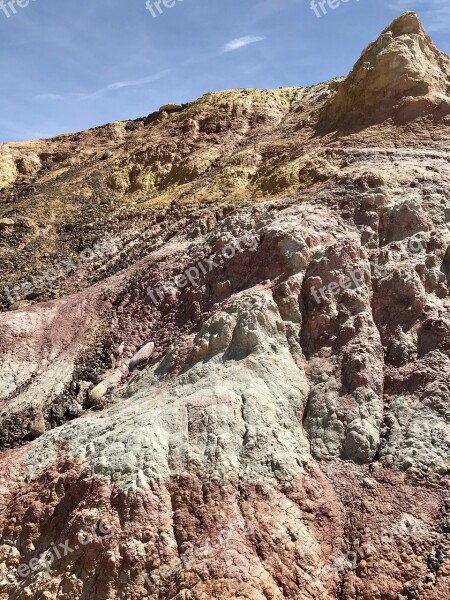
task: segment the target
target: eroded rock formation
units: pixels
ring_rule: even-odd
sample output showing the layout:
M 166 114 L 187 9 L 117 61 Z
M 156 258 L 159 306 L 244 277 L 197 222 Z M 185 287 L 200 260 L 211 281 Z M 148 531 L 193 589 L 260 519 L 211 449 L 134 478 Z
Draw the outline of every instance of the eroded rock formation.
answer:
M 47 140 L 0 145 L 0 257 L 4 289 L 0 317 L 0 561 L 6 574 L 0 586 L 0 599 L 127 600 L 287 599 L 304 600 L 444 600 L 450 597 L 450 181 L 449 58 L 435 49 L 413 12 L 398 18 L 364 53 L 349 77 L 307 88 L 232 91 L 210 94 L 187 106 L 167 106 L 147 118 Z

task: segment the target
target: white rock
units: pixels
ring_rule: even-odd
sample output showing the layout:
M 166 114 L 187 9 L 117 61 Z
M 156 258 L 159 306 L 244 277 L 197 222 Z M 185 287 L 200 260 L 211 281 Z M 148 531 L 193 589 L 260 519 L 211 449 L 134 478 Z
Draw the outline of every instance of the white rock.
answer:
M 89 392 L 89 397 L 92 402 L 95 403 L 105 396 L 108 390 L 107 386 L 103 383 L 101 383 L 92 388 Z
M 145 364 L 150 358 L 154 350 L 154 342 L 149 342 L 140 349 L 132 358 L 129 365 L 129 370 L 131 371 L 136 368 Z

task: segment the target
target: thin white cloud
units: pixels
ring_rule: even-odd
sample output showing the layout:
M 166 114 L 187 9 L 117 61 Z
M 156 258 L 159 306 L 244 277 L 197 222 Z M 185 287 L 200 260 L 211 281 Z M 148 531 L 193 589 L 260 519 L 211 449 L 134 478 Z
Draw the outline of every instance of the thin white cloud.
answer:
M 41 94 L 36 96 L 37 101 L 38 100 L 45 101 L 54 101 L 63 99 L 63 96 L 59 95 L 60 94 L 44 93 L 46 94 Z
M 263 41 L 266 38 L 258 36 L 243 36 L 245 37 L 237 38 L 233 39 L 226 44 L 222 48 L 222 52 L 225 53 L 237 50 L 244 47 L 257 42 Z
M 165 76 L 171 71 L 168 69 L 153 75 L 134 80 L 122 81 L 112 83 L 103 88 L 92 92 L 84 93 L 70 93 L 63 95 L 50 93 L 46 93 L 36 96 L 36 100 L 47 101 L 54 101 L 66 99 L 74 99 L 83 100 L 94 99 L 114 91 L 126 88 L 140 86 L 159 80 Z
M 153 75 L 134 80 L 114 82 L 105 87 L 93 92 L 89 93 L 83 93 L 74 95 L 79 99 L 89 99 L 98 97 L 103 95 L 109 92 L 125 88 L 141 86 L 161 79 L 168 74 L 171 70 L 165 70 L 160 72 Z

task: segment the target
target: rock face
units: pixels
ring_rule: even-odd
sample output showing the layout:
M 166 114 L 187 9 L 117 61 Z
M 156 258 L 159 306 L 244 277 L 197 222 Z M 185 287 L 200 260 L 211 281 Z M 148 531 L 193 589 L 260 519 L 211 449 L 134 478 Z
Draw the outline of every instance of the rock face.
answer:
M 383 32 L 379 38 L 366 49 L 350 74 L 339 86 L 337 92 L 324 109 L 322 118 L 329 128 L 347 129 L 356 129 L 382 122 L 391 117 L 396 122 L 406 122 L 418 117 L 435 115 L 440 117 L 450 114 L 450 58 L 438 51 L 424 31 L 416 14 L 411 12 L 403 15 L 396 20 Z
M 0 599 L 116 600 L 198 600 L 244 598 L 251 600 L 445 600 L 450 590 L 450 124 L 445 107 L 447 90 L 449 58 L 435 50 L 415 15 L 407 13 L 396 20 L 364 54 L 348 78 L 308 88 L 233 91 L 210 94 L 193 103 L 75 135 L 0 147 L 1 219 L 12 219 L 15 226 L 0 230 L 0 256 L 4 290 L 0 332 Z

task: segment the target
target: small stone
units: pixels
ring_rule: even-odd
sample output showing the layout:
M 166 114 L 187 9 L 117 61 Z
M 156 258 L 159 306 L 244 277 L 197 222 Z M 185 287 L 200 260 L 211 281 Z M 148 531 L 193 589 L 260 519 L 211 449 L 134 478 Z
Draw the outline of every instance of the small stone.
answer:
M 68 411 L 71 416 L 78 416 L 82 414 L 83 410 L 82 405 L 75 401 L 68 407 Z
M 46 424 L 43 418 L 40 418 L 35 420 L 32 424 L 30 429 L 30 433 L 33 437 L 37 438 L 41 436 L 45 433 L 46 429 Z
M 112 151 L 105 151 L 101 158 L 101 160 L 106 160 L 112 157 L 113 155 Z
M 94 404 L 99 402 L 106 394 L 108 390 L 107 386 L 103 383 L 101 383 L 92 388 L 89 392 L 89 397 L 90 399 Z
M 4 230 L 8 228 L 8 227 L 12 227 L 15 225 L 15 221 L 13 219 L 7 218 L 1 218 L 0 221 L 0 230 Z
M 400 557 L 403 563 L 408 563 L 409 559 L 409 555 L 406 553 L 401 553 Z
M 364 478 L 363 481 L 364 486 L 370 489 L 376 489 L 377 487 L 377 483 L 374 479 L 368 478 Z

